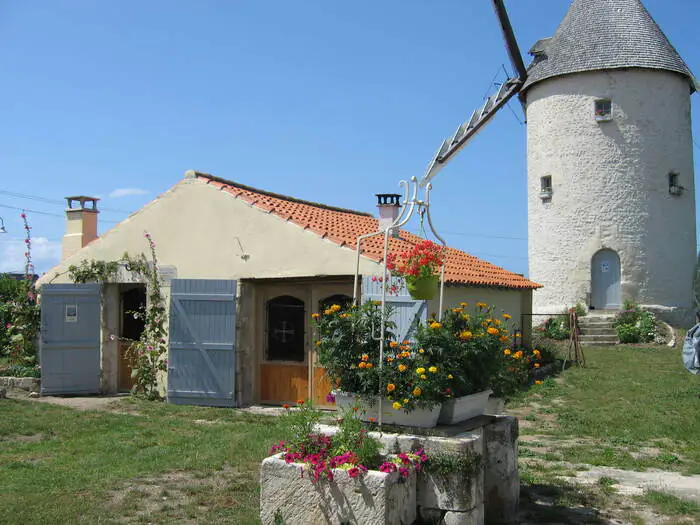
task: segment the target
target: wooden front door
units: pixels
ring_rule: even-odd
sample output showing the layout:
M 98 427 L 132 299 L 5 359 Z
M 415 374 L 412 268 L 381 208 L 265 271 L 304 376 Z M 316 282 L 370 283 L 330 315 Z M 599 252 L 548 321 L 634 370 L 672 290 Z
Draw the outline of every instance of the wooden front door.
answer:
M 309 380 L 309 362 L 306 337 L 307 317 L 305 302 L 297 296 L 292 294 L 273 297 L 265 302 L 264 333 L 265 345 L 263 359 L 260 366 L 260 401 L 266 403 L 281 404 L 286 403 L 293 404 L 300 400 L 306 400 L 310 397 Z

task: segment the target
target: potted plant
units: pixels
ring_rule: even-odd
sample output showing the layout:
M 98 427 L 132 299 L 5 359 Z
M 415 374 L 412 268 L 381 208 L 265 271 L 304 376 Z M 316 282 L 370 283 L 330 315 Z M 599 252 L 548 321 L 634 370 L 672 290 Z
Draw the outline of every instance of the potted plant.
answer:
M 396 254 L 390 253 L 387 257 L 387 269 L 395 276 L 404 278 L 410 295 L 415 299 L 426 300 L 434 298 L 437 292 L 439 277 L 438 273 L 444 262 L 444 248 L 428 240 L 415 244 L 411 250 Z
M 443 401 L 439 422 L 443 424 L 452 424 L 480 415 L 484 412 L 491 391 L 490 386 L 493 379 L 501 369 L 504 349 L 510 341 L 510 330 L 507 325 L 511 317 L 506 313 L 498 316 L 493 308 L 484 303 L 479 302 L 473 310 L 468 312 L 466 302 L 445 312 L 442 321 L 430 320 L 425 327 L 419 328 L 417 336 L 418 343 L 424 351 L 443 363 L 448 368 L 453 371 L 448 393 L 452 397 Z

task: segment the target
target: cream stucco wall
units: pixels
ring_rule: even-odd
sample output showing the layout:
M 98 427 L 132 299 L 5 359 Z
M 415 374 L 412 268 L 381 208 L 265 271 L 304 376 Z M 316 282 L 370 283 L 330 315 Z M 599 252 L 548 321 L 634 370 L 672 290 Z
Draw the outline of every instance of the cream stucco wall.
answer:
M 353 275 L 355 270 L 356 252 L 321 238 L 316 234 L 251 206 L 227 193 L 195 179 L 185 179 L 154 201 L 61 263 L 39 279 L 38 284 L 70 282 L 66 272 L 69 265 L 76 264 L 85 259 L 116 260 L 127 250 L 131 255 L 147 251 L 148 247 L 143 236 L 145 231 L 150 232 L 155 243 L 161 268 L 174 267 L 177 278 L 205 279 L 210 278 L 231 279 L 303 277 L 322 275 Z M 361 258 L 361 273 L 376 273 L 377 263 L 365 258 Z
M 621 70 L 578 74 L 555 78 L 536 84 L 527 92 L 528 160 L 529 277 L 545 286 L 534 295 L 535 312 L 559 312 L 563 307 L 586 301 L 591 281 L 591 259 L 598 250 L 608 248 L 617 251 L 621 260 L 621 296 L 641 304 L 677 312 L 668 316 L 678 323 L 692 311 L 692 280 L 696 255 L 694 186 L 689 87 L 686 79 L 677 74 L 648 70 Z M 613 121 L 597 122 L 594 117 L 594 100 L 610 97 L 613 107 Z M 550 203 L 540 199 L 540 177 L 552 175 L 553 195 Z M 680 197 L 669 195 L 668 173 L 679 172 L 680 184 L 686 189 Z

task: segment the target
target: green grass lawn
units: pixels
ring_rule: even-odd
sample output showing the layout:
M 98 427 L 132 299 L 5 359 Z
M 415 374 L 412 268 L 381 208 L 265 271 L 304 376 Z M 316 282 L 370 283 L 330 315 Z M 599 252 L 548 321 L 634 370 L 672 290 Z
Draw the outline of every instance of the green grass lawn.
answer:
M 67 408 L 24 401 L 1 400 L 0 409 L 0 523 L 45 524 L 62 523 L 256 523 L 259 510 L 259 464 L 281 432 L 275 418 L 256 416 L 224 409 L 212 409 L 126 401 L 118 407 L 134 414 L 99 411 L 81 412 Z
M 555 459 L 578 463 L 613 466 L 630 469 L 660 468 L 668 470 L 678 470 L 691 474 L 700 474 L 700 376 L 691 375 L 682 365 L 679 348 L 619 346 L 611 348 L 585 348 L 587 368 L 570 368 L 558 379 L 550 379 L 513 400 L 510 406 L 523 408 L 533 406 L 524 417 L 535 423 L 523 431 L 562 439 L 561 446 L 551 452 Z
M 273 443 L 283 437 L 278 419 L 247 414 L 232 410 L 176 406 L 127 400 L 120 401 L 112 410 L 82 412 L 49 404 L 0 399 L 0 524 L 129 523 L 232 523 L 244 525 L 258 523 L 259 487 L 259 464 Z M 519 396 L 508 405 L 523 412 L 522 433 L 539 435 L 521 450 L 521 456 L 638 469 L 654 467 L 700 474 L 700 377 L 689 374 L 680 364 L 680 349 L 628 347 L 586 348 L 587 369 L 572 368 Z M 564 474 L 572 467 L 554 464 L 520 470 L 525 487 Z M 562 504 L 591 505 L 589 493 L 551 484 Z M 698 510 L 681 508 L 676 500 L 655 498 L 659 503 L 692 514 Z M 613 491 L 614 487 L 600 486 L 602 494 Z

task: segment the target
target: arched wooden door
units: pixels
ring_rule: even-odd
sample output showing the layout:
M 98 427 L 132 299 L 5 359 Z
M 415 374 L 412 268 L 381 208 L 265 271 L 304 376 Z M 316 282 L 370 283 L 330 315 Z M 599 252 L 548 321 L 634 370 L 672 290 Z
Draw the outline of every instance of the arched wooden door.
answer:
M 599 251 L 593 256 L 591 266 L 591 306 L 598 310 L 605 309 L 619 309 L 621 302 L 620 279 L 621 281 L 620 260 L 618 255 L 615 251 L 608 249 L 604 249 Z
M 265 343 L 263 361 L 260 366 L 260 402 L 280 404 L 285 403 L 294 403 L 298 400 L 306 400 L 309 395 L 309 373 L 306 338 L 306 310 L 304 301 L 293 295 L 281 295 L 272 298 L 265 303 L 264 333 Z

